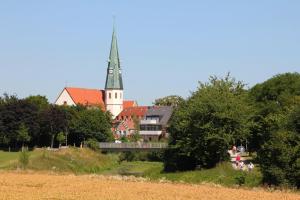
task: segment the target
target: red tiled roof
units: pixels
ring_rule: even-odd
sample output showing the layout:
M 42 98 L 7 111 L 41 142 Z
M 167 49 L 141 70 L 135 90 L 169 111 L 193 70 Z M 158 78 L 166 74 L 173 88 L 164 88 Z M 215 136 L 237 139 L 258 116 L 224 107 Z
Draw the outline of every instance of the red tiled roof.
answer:
M 123 109 L 123 110 L 117 117 L 117 119 L 121 119 L 123 117 L 125 118 L 126 117 L 130 118 L 131 117 L 135 115 L 135 116 L 140 117 L 144 117 L 144 116 L 146 113 L 148 109 L 148 106 L 138 106 L 134 107 L 131 107 Z
M 131 100 L 124 100 L 123 103 L 123 109 L 125 109 L 131 107 L 137 106 L 135 101 Z
M 82 88 L 66 87 L 65 89 L 68 93 L 76 105 L 81 104 L 81 105 L 90 106 L 101 106 L 105 111 L 105 92 L 104 90 L 92 89 Z M 131 100 L 124 100 L 123 103 L 123 110 L 126 110 L 127 108 L 136 107 L 137 105 L 135 101 Z
M 77 88 L 65 87 L 66 91 L 68 92 L 75 104 L 87 105 L 94 106 L 100 106 L 103 108 L 105 108 L 104 97 L 105 93 L 104 90 L 93 89 Z

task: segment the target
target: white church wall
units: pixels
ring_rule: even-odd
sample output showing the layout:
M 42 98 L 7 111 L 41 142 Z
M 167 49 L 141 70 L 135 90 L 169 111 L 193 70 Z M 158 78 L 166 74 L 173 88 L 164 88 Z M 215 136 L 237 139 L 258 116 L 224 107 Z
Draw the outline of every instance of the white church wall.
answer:
M 66 89 L 65 88 L 58 98 L 55 103 L 57 105 L 66 105 L 64 104 L 71 106 L 76 105 L 70 96 Z
M 123 109 L 123 90 L 106 90 L 105 93 L 106 93 L 105 97 L 106 109 L 112 113 L 114 119 L 117 115 L 119 115 Z

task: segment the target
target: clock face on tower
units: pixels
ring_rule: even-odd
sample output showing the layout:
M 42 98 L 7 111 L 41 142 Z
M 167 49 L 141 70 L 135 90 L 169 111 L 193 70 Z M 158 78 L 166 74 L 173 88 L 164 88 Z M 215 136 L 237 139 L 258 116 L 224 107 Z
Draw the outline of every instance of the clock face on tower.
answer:
M 120 69 L 119 71 L 120 75 L 122 72 Z
M 113 72 L 113 70 L 111 69 L 109 69 L 109 74 L 112 74 Z

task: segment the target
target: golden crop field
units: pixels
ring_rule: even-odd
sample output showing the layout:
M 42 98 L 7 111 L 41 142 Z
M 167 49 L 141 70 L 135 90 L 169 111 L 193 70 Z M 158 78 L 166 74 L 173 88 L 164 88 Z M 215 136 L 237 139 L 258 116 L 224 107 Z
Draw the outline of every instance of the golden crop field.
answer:
M 79 175 L 81 176 L 43 173 L 36 173 L 0 172 L 0 199 L 7 200 L 34 200 L 40 199 L 59 200 L 59 199 L 76 200 L 136 200 L 140 199 L 145 200 L 177 200 L 181 199 L 218 200 L 232 200 L 236 199 L 247 200 L 253 199 L 262 200 L 300 200 L 300 195 L 295 193 L 279 192 L 268 192 L 261 189 L 257 189 L 253 190 L 225 188 L 220 186 L 200 185 L 195 185 L 167 183 L 151 182 L 136 178 L 108 177 L 92 175 Z

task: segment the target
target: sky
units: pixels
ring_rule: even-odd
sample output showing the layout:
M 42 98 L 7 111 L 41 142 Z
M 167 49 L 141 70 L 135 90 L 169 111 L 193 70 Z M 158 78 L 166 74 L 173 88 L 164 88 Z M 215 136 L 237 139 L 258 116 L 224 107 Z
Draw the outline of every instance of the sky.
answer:
M 116 27 L 123 78 L 125 99 L 136 99 L 139 105 L 151 105 L 155 99 L 169 95 L 180 95 L 186 98 L 197 89 L 199 82 L 207 82 L 211 75 L 222 77 L 229 73 L 238 80 L 242 80 L 250 87 L 280 73 L 289 72 L 300 72 L 300 0 L 229 0 L 185 1 L 163 0 L 140 1 L 129 0 L 125 1 L 117 0 L 104 1 L 96 0 L 85 1 L 81 0 L 28 0 L 24 1 L 16 0 L 0 1 L 0 94 L 6 93 L 15 94 L 21 98 L 31 95 L 45 95 L 52 104 L 65 86 L 74 87 L 103 89 L 105 84 L 106 71 L 112 32 L 113 16 L 116 17 Z

